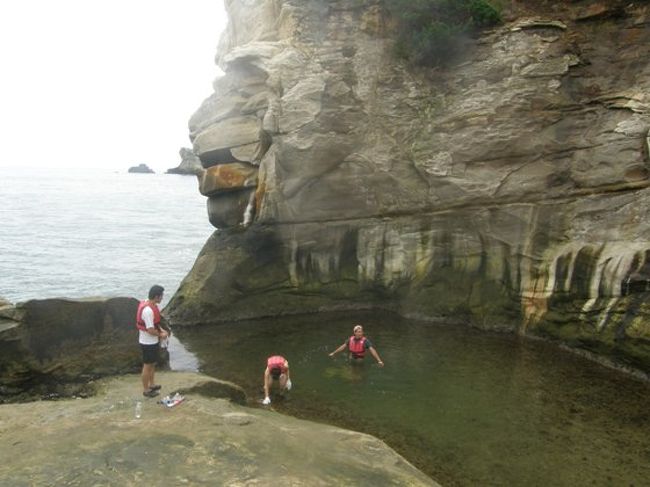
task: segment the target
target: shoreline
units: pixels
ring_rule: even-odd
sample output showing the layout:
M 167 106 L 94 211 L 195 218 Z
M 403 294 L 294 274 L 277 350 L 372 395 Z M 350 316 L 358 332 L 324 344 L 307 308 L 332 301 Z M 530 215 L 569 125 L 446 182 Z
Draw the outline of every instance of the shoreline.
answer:
M 25 363 L 34 370 L 33 378 L 12 384 L 0 371 L 0 403 L 22 403 L 40 400 L 59 400 L 71 397 L 88 397 L 94 393 L 89 384 L 104 377 L 114 377 L 138 371 L 141 366 L 137 347 L 132 347 L 131 341 L 137 342 L 131 320 L 131 314 L 138 301 L 133 298 L 96 298 L 88 297 L 83 299 L 65 298 L 37 300 L 29 300 L 16 304 L 0 299 L 0 344 L 5 346 L 5 356 L 14 356 L 14 362 L 19 361 L 21 353 L 31 354 L 32 358 L 25 357 Z M 528 334 L 522 336 L 505 327 L 480 328 L 462 320 L 454 320 L 399 313 L 389 307 L 355 306 L 321 311 L 314 313 L 296 313 L 291 316 L 309 316 L 357 312 L 387 312 L 421 326 L 429 325 L 451 327 L 463 327 L 474 332 L 507 336 L 513 339 L 544 343 L 566 353 L 583 358 L 593 364 L 609 369 L 650 386 L 650 375 L 639 369 L 622 364 L 606 356 L 571 346 L 552 338 Z M 16 347 L 20 342 L 21 333 L 29 335 L 29 330 L 17 331 L 22 319 L 51 322 L 58 314 L 64 317 L 74 309 L 74 313 L 88 315 L 71 328 L 60 330 L 58 336 L 52 336 L 53 331 L 48 329 L 49 336 L 45 343 L 34 342 L 35 349 L 30 352 Z M 95 370 L 90 363 L 86 368 L 74 357 L 75 347 L 66 346 L 58 352 L 53 352 L 57 342 L 64 344 L 70 339 L 65 333 L 75 334 L 74 327 L 78 329 L 95 328 L 94 338 L 81 338 L 81 343 L 99 350 Z M 103 313 L 111 323 L 107 326 L 112 337 L 109 342 L 121 344 L 121 349 L 108 350 L 101 342 L 108 342 L 105 330 L 99 329 L 94 322 L 97 318 L 97 313 Z M 263 321 L 276 316 L 193 326 L 177 326 L 177 330 L 185 328 L 195 330 L 207 326 L 222 326 L 228 323 L 235 324 L 242 321 Z M 123 363 L 117 368 L 106 364 L 115 360 L 115 356 L 120 356 Z M 161 362 L 158 370 L 171 370 L 169 362 Z M 31 317 L 24 318 L 25 310 L 31 310 Z M 5 373 L 13 367 L 10 363 L 4 366 Z M 35 330 L 41 329 L 42 325 L 35 324 Z M 177 334 L 176 339 L 183 346 Z M 195 357 L 190 352 L 187 357 Z
M 238 404 L 231 397 L 242 397 L 243 392 L 238 386 L 200 374 L 175 372 L 160 372 L 165 395 L 179 390 L 187 399 L 174 408 L 167 408 L 150 399 L 142 399 L 137 374 L 98 381 L 98 395 L 86 399 L 4 405 L 0 405 L 6 420 L 0 452 L 5 460 L 0 466 L 0 478 L 10 479 L 17 484 L 42 485 L 77 483 L 84 484 L 132 485 L 145 479 L 154 484 L 232 485 L 236 483 L 250 483 L 270 485 L 357 485 L 370 475 L 379 486 L 389 481 L 392 485 L 415 486 L 435 486 L 439 485 L 407 460 L 374 436 Z M 142 411 L 141 418 L 134 417 L 134 405 L 140 401 Z
M 303 418 L 306 420 L 320 422 L 326 421 L 329 425 L 338 425 L 346 429 L 357 430 L 362 430 L 369 434 L 381 436 L 388 444 L 402 455 L 405 455 L 413 465 L 417 465 L 420 470 L 431 476 L 438 475 L 438 470 L 427 469 L 428 465 L 416 448 L 413 451 L 410 446 L 405 442 L 406 438 L 397 437 L 397 439 L 385 434 L 386 432 L 381 429 L 364 428 L 360 422 L 356 428 L 354 423 L 337 422 L 336 416 L 328 416 L 327 411 L 323 410 L 319 413 L 316 409 L 310 410 L 306 410 L 304 415 L 298 413 L 290 408 L 291 404 L 287 403 L 288 408 L 285 412 L 285 406 L 278 402 L 277 407 L 277 411 L 293 418 Z M 105 327 L 100 330 L 96 330 L 98 333 L 97 337 L 109 340 L 104 343 L 104 347 L 108 343 L 113 345 L 117 342 L 122 343 L 133 349 L 137 349 L 134 345 L 137 341 L 133 328 L 132 318 L 130 309 L 133 305 L 132 298 L 124 298 L 121 304 L 125 312 L 125 317 L 121 324 L 113 320 L 111 323 L 105 322 Z M 428 326 L 432 333 L 436 333 L 434 329 L 439 326 L 447 328 L 450 330 L 457 330 L 457 332 L 450 332 L 458 336 L 465 336 L 469 339 L 473 336 L 477 337 L 483 335 L 493 335 L 494 339 L 488 339 L 488 342 L 492 341 L 496 343 L 496 337 L 504 335 L 502 330 L 485 330 L 475 327 L 471 327 L 464 323 L 462 329 L 458 325 L 461 323 L 452 323 L 448 320 L 416 320 L 412 317 L 406 318 L 404 323 L 393 323 L 393 318 L 386 317 L 386 326 L 390 326 L 394 324 L 395 326 L 412 324 L 422 326 Z M 137 397 L 140 392 L 138 384 L 137 375 L 133 375 L 123 372 L 118 372 L 103 379 L 97 379 L 86 371 L 82 373 L 76 372 L 75 377 L 91 384 L 93 389 L 83 393 L 89 397 L 83 401 L 89 400 L 94 401 L 102 394 L 101 389 L 95 389 L 95 385 L 101 384 L 107 381 L 113 380 L 120 381 L 130 381 L 130 388 L 132 392 L 131 398 Z M 30 306 L 34 307 L 32 311 L 31 319 L 38 318 L 37 314 L 33 314 L 34 310 L 46 304 L 50 306 L 62 306 L 69 310 L 71 306 L 78 311 L 74 314 L 78 316 L 80 311 L 90 314 L 96 314 L 97 310 L 106 310 L 109 301 L 113 307 L 121 303 L 116 303 L 110 299 L 102 301 L 95 301 L 91 300 L 83 301 L 55 300 L 45 300 L 45 302 L 31 302 Z M 36 394 L 27 400 L 27 407 L 34 406 L 46 408 L 50 407 L 55 408 L 59 404 L 69 404 L 70 399 L 66 397 L 43 397 Z M 68 362 L 64 362 L 63 365 L 57 365 L 56 360 L 56 353 L 49 358 L 49 362 L 44 364 L 44 370 L 52 374 L 52 383 L 56 384 L 56 374 L 62 371 L 67 367 L 75 364 Z M 517 346 L 517 342 L 526 343 L 522 338 L 532 338 L 509 333 L 503 341 L 502 349 L 507 353 L 508 348 Z M 251 386 L 252 382 L 244 375 L 240 377 L 242 380 L 238 382 L 236 374 L 228 377 L 226 373 L 227 378 L 246 385 L 247 389 L 251 395 L 255 394 Z M 536 341 L 549 344 L 548 353 L 552 353 L 551 351 L 559 347 L 542 338 L 534 337 Z M 142 365 L 139 362 L 139 355 L 136 350 L 133 359 L 133 363 L 136 370 Z M 20 408 L 25 402 L 25 398 L 22 400 L 5 405 Z M 223 334 L 224 330 L 218 330 L 219 326 L 209 326 L 216 335 Z M 53 340 L 48 340 L 48 350 L 52 351 L 53 345 L 56 345 L 58 339 Z M 185 327 L 176 327 L 176 334 L 182 338 L 182 332 Z M 166 374 L 184 374 L 184 372 L 166 372 L 160 371 L 159 374 L 165 374 L 161 377 L 166 377 Z M 264 411 L 264 408 L 255 407 L 254 402 L 248 407 L 253 410 Z M 200 336 L 202 327 L 188 327 L 188 331 L 193 328 Z M 164 387 L 164 395 L 170 390 L 164 382 L 160 381 Z M 352 318 L 348 312 L 344 312 L 341 316 L 346 316 L 346 321 Z M 247 328 L 243 327 L 243 337 L 247 336 Z M 68 397 L 80 397 L 83 395 L 74 393 Z M 591 360 L 585 367 L 589 368 L 593 368 Z M 39 332 L 38 319 L 36 324 L 32 323 L 36 327 L 36 331 Z M 299 401 L 293 401 L 294 406 L 300 406 Z M 112 362 L 116 362 L 114 357 L 108 357 Z M 82 328 L 86 328 L 82 322 L 78 323 Z M 49 316 L 53 315 L 50 309 L 47 314 Z M 201 356 L 200 349 L 196 349 L 197 353 Z M 224 356 L 227 359 L 232 361 L 232 357 Z M 105 318 L 112 313 L 105 313 Z M 297 323 L 306 321 L 298 319 Z M 538 350 L 543 354 L 544 348 Z M 63 340 L 64 333 L 59 338 Z M 69 353 L 69 348 L 63 351 Z M 233 327 L 238 326 L 234 322 Z M 289 325 L 291 331 L 293 325 Z M 465 329 L 469 332 L 465 335 Z M 305 316 L 312 316 L 312 313 Z M 204 352 L 209 351 L 208 347 Z M 186 342 L 191 345 L 191 341 Z M 616 376 L 611 376 L 616 380 Z M 326 322 L 329 319 L 324 318 Z M 0 340 L 3 338 L 0 334 Z M 215 372 L 216 368 L 211 370 Z M 626 374 L 620 378 L 623 379 Z

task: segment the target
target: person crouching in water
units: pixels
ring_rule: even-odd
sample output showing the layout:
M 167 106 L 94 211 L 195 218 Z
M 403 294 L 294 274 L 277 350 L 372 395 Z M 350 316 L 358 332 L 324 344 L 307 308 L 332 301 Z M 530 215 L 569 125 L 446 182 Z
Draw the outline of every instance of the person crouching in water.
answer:
M 349 357 L 351 361 L 362 360 L 364 357 L 366 349 L 372 354 L 380 367 L 385 366 L 372 344 L 363 334 L 363 327 L 360 325 L 355 325 L 353 329 L 353 335 L 346 340 L 342 345 L 328 355 L 331 357 L 347 348 L 349 349 Z
M 265 398 L 262 404 L 267 405 L 271 403 L 270 396 L 270 387 L 272 386 L 273 380 L 279 380 L 280 391 L 290 390 L 292 386 L 290 378 L 290 374 L 288 361 L 282 356 L 277 355 L 267 358 L 267 365 L 264 374 L 264 390 Z

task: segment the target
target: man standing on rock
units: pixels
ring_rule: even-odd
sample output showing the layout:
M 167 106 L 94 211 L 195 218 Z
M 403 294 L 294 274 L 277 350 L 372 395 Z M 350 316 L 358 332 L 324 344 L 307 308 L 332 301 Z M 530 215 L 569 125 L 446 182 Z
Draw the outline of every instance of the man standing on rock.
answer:
M 362 325 L 355 325 L 353 329 L 353 335 L 348 338 L 342 345 L 328 355 L 331 357 L 347 348 L 349 349 L 349 357 L 351 361 L 362 360 L 365 355 L 365 351 L 368 350 L 374 357 L 380 367 L 384 367 L 384 364 L 371 342 L 364 336 Z
M 156 385 L 154 381 L 155 367 L 158 360 L 159 348 L 159 341 L 165 339 L 169 336 L 168 332 L 162 329 L 161 324 L 162 319 L 158 305 L 162 300 L 164 291 L 163 286 L 155 285 L 149 290 L 148 299 L 141 302 L 138 307 L 136 318 L 136 325 L 139 331 L 139 341 L 142 352 L 143 361 L 143 365 L 141 377 L 143 388 L 143 395 L 146 397 L 156 397 L 159 393 L 160 385 Z

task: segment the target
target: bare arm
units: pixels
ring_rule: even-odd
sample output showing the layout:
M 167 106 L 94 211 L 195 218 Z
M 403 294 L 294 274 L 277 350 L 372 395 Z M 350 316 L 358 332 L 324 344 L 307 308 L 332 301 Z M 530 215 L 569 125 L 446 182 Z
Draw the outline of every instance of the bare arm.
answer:
M 169 337 L 172 334 L 171 327 L 168 320 L 166 318 L 162 317 L 161 318 L 160 327 L 166 332 Z
M 369 350 L 379 365 L 383 368 L 384 364 L 374 347 L 369 347 Z
M 268 366 L 265 370 L 264 375 L 264 391 L 265 397 L 269 397 L 270 376 L 270 372 L 268 368 Z
M 342 345 L 328 355 L 331 357 L 340 352 L 344 350 L 347 346 L 347 341 L 342 344 Z
M 145 307 L 142 312 L 142 320 L 144 321 L 146 328 L 146 332 L 151 335 L 156 336 L 163 339 L 168 337 L 168 333 L 160 328 L 160 330 L 154 325 L 154 321 L 153 310 L 149 307 Z
M 158 330 L 157 328 L 153 327 L 151 328 L 147 328 L 146 331 L 148 334 L 159 337 L 161 339 L 167 338 L 169 336 L 167 332 L 164 330 Z
M 146 332 L 151 335 L 156 336 L 163 339 L 168 337 L 168 333 L 167 332 L 163 330 L 159 330 L 154 327 L 155 328 L 147 328 Z

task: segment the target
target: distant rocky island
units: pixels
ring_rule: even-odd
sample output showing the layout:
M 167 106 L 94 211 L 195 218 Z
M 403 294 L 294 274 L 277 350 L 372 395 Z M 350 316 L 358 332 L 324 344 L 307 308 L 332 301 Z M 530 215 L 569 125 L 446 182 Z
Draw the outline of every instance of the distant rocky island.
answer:
M 177 167 L 166 170 L 166 174 L 170 174 L 193 175 L 200 176 L 204 171 L 201 165 L 200 159 L 195 155 L 191 149 L 187 148 L 180 148 L 179 154 L 181 157 L 181 163 Z
M 176 167 L 167 169 L 166 174 L 171 174 L 190 175 L 201 176 L 204 171 L 200 160 L 191 149 L 185 147 L 180 149 L 179 154 L 181 158 L 180 164 Z M 155 172 L 146 164 L 143 163 L 133 166 L 128 169 L 128 173 L 137 173 L 154 174 Z
M 146 164 L 142 163 L 137 166 L 133 166 L 128 169 L 129 174 L 130 173 L 153 173 L 155 172 L 146 165 Z

